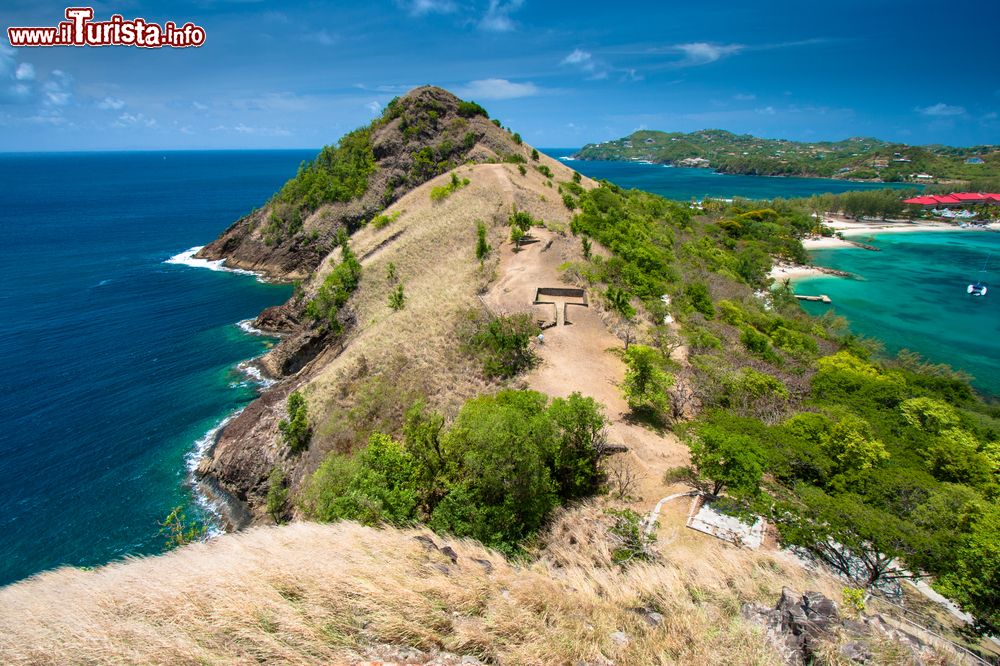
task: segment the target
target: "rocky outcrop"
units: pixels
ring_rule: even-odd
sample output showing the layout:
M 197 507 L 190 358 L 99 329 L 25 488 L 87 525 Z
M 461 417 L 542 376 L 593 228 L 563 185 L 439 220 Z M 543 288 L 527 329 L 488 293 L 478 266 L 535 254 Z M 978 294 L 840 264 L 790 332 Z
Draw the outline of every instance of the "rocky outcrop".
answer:
M 273 279 L 290 280 L 307 278 L 334 246 L 340 229 L 351 230 L 369 220 L 403 194 L 433 177 L 463 163 L 501 159 L 513 153 L 527 157 L 527 149 L 513 141 L 511 135 L 482 115 L 470 114 L 459 98 L 440 88 L 427 86 L 415 89 L 397 100 L 370 126 L 370 148 L 375 160 L 375 169 L 368 177 L 367 187 L 361 196 L 348 201 L 333 201 L 304 212 L 301 228 L 288 237 L 274 238 L 265 233 L 271 214 L 280 203 L 274 199 L 233 224 L 216 240 L 204 247 L 196 256 L 210 260 L 224 259 L 229 267 L 258 271 Z
M 742 614 L 745 619 L 763 626 L 766 633 L 786 663 L 792 666 L 825 662 L 822 657 L 833 645 L 843 658 L 856 663 L 874 663 L 873 643 L 885 639 L 893 640 L 908 648 L 917 663 L 923 663 L 921 658 L 930 654 L 931 648 L 917 636 L 893 626 L 880 615 L 859 614 L 857 619 L 843 618 L 835 602 L 817 592 L 807 592 L 801 595 L 785 587 L 776 606 L 772 609 L 753 604 L 743 605 Z

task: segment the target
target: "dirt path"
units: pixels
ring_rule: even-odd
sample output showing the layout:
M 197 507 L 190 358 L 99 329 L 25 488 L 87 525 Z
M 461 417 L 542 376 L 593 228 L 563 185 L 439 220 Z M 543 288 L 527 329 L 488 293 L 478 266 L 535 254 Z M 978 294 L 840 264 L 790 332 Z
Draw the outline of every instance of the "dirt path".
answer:
M 630 423 L 627 419 L 629 411 L 619 388 L 626 368 L 614 350 L 623 349 L 623 343 L 608 330 L 592 303 L 590 307 L 570 305 L 569 324 L 563 324 L 561 312 L 565 300 L 578 300 L 553 297 L 560 312 L 558 324 L 544 330 L 544 342 L 535 348 L 542 362 L 524 378 L 529 387 L 552 396 L 564 397 L 576 392 L 593 398 L 605 406 L 609 423 L 609 437 L 612 443 L 625 445 L 629 450 L 626 456 L 638 473 L 637 508 L 646 513 L 655 499 L 663 496 L 668 489 L 662 481 L 664 473 L 668 468 L 688 463 L 688 449 L 671 432 L 662 436 L 647 428 Z M 536 240 L 515 253 L 508 242 L 502 247 L 498 278 L 484 299 L 491 308 L 506 313 L 534 311 L 538 317 L 552 318 L 552 306 L 532 306 L 536 287 L 567 287 L 560 279 L 559 266 L 566 261 L 579 258 L 577 240 L 535 227 L 530 233 Z

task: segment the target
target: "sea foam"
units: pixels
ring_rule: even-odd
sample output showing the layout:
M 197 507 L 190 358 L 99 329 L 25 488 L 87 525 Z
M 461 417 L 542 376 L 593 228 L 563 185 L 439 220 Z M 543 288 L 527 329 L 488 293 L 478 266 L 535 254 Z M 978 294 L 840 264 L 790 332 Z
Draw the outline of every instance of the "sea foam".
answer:
M 259 281 L 263 282 L 261 274 L 257 272 L 243 269 L 233 268 L 229 268 L 225 266 L 225 259 L 215 260 L 208 260 L 194 257 L 204 246 L 196 246 L 169 258 L 163 263 L 185 265 L 191 267 L 208 269 L 208 270 L 255 276 Z

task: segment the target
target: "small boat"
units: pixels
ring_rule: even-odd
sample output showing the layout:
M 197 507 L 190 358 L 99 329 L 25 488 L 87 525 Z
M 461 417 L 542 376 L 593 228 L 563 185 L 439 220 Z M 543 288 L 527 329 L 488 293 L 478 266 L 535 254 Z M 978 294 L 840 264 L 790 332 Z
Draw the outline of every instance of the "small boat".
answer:
M 982 280 L 979 280 L 967 286 L 967 293 L 973 296 L 982 297 L 987 295 L 988 287 Z M 981 272 L 986 273 L 989 260 L 992 257 L 990 253 L 984 263 L 984 267 Z

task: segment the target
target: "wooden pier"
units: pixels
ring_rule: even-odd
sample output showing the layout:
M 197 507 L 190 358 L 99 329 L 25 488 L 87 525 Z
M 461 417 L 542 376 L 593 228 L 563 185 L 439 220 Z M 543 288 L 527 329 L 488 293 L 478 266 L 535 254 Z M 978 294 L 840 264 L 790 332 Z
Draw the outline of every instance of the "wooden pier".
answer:
M 820 302 L 828 304 L 832 302 L 829 296 L 823 294 L 818 296 L 808 295 L 795 295 L 796 299 L 815 302 Z

